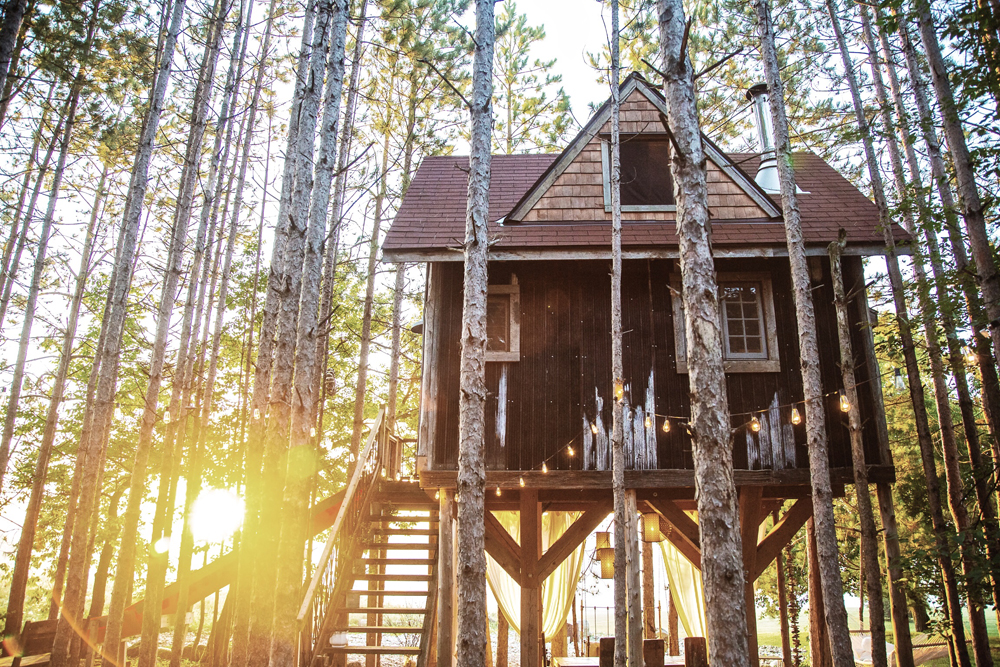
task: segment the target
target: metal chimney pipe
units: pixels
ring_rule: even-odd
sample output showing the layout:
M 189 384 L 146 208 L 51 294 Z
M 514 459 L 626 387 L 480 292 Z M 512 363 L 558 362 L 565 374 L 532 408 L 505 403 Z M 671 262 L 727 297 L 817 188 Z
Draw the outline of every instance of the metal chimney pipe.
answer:
M 767 193 L 780 193 L 780 184 L 775 151 L 773 126 L 769 106 L 769 97 L 766 83 L 760 83 L 753 86 L 746 94 L 747 98 L 753 104 L 754 116 L 757 128 L 761 154 L 761 160 L 755 180 Z

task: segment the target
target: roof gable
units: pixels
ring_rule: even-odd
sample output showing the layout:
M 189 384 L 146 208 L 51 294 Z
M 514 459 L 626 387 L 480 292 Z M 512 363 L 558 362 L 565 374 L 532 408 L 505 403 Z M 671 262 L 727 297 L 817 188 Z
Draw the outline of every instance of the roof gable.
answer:
M 505 223 L 587 222 L 610 221 L 610 214 L 607 210 L 602 163 L 603 155 L 601 134 L 610 134 L 611 105 L 609 101 L 603 105 L 577 136 L 523 196 L 506 218 Z M 711 215 L 714 220 L 773 218 L 780 216 L 780 210 L 764 191 L 724 153 L 703 135 L 707 160 L 708 202 Z M 639 75 L 633 73 L 622 83 L 620 129 L 622 134 L 667 135 L 659 119 L 666 111 L 662 96 Z M 636 211 L 622 213 L 622 221 L 674 221 L 674 211 Z

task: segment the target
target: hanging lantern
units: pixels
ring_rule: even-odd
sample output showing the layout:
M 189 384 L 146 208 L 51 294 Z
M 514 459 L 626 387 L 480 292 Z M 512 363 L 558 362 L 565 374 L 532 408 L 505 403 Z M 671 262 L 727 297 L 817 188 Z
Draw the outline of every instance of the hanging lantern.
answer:
M 615 552 L 613 548 L 601 548 L 597 550 L 597 556 L 600 562 L 600 578 L 605 579 L 614 579 L 614 554 Z
M 667 434 L 670 430 L 670 425 L 669 418 L 665 418 L 662 427 L 662 431 Z
M 645 542 L 663 542 L 664 536 L 660 530 L 660 516 L 655 512 L 647 512 L 642 514 L 642 540 Z
M 750 423 L 750 427 L 752 431 L 756 433 L 761 430 L 761 424 L 756 415 L 754 415 Z
M 801 416 L 797 408 L 793 407 L 791 413 L 791 423 L 794 425 L 798 425 L 802 422 Z
M 260 415 L 260 411 L 258 408 L 254 408 L 253 413 L 253 420 L 256 421 L 260 419 L 261 413 Z
M 970 366 L 975 366 L 978 362 L 978 355 L 969 347 L 967 346 L 963 348 L 963 353 L 966 364 Z
M 171 416 L 169 410 L 165 410 L 163 414 L 163 420 L 164 424 L 169 424 L 171 420 Z
M 897 367 L 894 371 L 894 384 L 896 391 L 902 392 L 905 388 L 905 383 L 902 376 L 901 370 Z
M 841 393 L 839 398 L 839 402 L 840 410 L 845 413 L 849 412 L 851 407 L 850 403 L 845 394 Z
M 595 532 L 596 542 L 596 547 L 598 550 L 602 549 L 611 548 L 611 532 Z

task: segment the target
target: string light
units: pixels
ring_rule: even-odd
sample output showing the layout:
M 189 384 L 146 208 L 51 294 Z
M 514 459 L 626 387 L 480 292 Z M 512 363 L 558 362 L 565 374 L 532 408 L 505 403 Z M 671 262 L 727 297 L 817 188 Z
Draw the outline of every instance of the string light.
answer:
M 523 476 L 519 478 L 519 484 L 521 488 L 525 487 L 525 481 L 523 477 Z
M 614 389 L 616 399 L 620 402 L 623 398 L 624 394 L 624 389 L 623 385 L 620 381 L 616 381 Z
M 750 427 L 753 432 L 759 432 L 761 429 L 761 424 L 756 415 L 754 415 L 750 423 Z
M 652 425 L 652 420 L 651 416 L 647 415 L 645 418 L 645 426 L 648 430 Z
M 163 420 L 164 424 L 169 424 L 171 420 L 171 416 L 169 410 L 165 410 L 163 414 Z
M 670 430 L 670 422 L 668 418 L 665 418 L 662 427 L 662 431 L 667 434 Z
M 801 416 L 797 408 L 793 407 L 791 411 L 791 423 L 794 425 L 798 425 L 802 422 Z
M 541 470 L 543 474 L 547 474 L 548 472 L 548 468 L 546 462 L 542 462 Z
M 501 495 L 501 490 L 499 486 L 497 486 L 495 492 L 497 497 L 500 497 Z
M 598 435 L 598 427 L 596 423 L 595 421 L 595 423 L 591 423 L 591 430 L 594 435 Z
M 845 394 L 840 394 L 839 403 L 841 411 L 846 413 L 850 411 L 851 405 Z
M 568 456 L 572 457 L 575 455 L 575 451 L 573 447 L 569 445 L 567 445 L 567 452 Z
M 440 500 L 440 490 L 439 490 L 435 492 L 435 497 L 434 495 L 435 500 Z
M 978 357 L 976 353 L 968 346 L 963 349 L 963 353 L 965 360 L 966 364 L 971 366 L 978 363 Z

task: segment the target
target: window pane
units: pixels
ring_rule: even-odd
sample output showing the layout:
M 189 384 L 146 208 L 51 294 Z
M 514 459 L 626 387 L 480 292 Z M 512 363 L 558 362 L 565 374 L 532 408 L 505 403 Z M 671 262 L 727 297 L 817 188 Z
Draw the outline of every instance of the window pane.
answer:
M 510 347 L 509 336 L 509 317 L 510 299 L 508 294 L 487 296 L 487 351 L 509 351 Z
M 728 282 L 720 284 L 720 295 L 724 305 L 725 321 L 724 325 L 727 355 L 736 358 L 766 358 L 766 348 L 762 333 L 763 329 L 761 299 L 761 284 L 754 282 Z
M 670 174 L 669 143 L 666 138 L 651 140 L 625 137 L 620 145 L 621 175 L 621 202 L 624 206 L 647 205 L 674 205 L 673 187 Z

